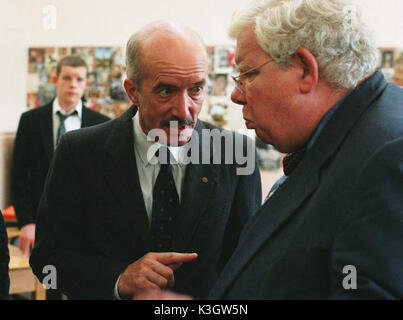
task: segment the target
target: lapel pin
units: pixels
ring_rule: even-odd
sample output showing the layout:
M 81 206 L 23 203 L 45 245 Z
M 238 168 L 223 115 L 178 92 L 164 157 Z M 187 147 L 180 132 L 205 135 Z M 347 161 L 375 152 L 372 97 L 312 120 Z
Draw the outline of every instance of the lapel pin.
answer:
M 207 177 L 203 177 L 202 180 L 203 183 L 207 183 L 208 182 L 208 178 Z

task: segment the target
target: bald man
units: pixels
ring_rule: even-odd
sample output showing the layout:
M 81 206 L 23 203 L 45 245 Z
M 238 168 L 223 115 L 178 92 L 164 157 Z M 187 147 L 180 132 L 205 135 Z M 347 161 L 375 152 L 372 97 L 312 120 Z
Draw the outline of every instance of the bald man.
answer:
M 185 26 L 168 21 L 157 21 L 146 26 L 132 36 L 127 45 L 127 77 L 123 86 L 134 105 L 119 118 L 99 126 L 64 135 L 54 158 L 41 202 L 37 221 L 36 242 L 31 258 L 31 265 L 38 278 L 49 287 L 56 286 L 70 298 L 122 299 L 129 298 L 151 289 L 172 289 L 201 299 L 206 295 L 237 244 L 240 233 L 245 223 L 261 204 L 261 190 L 260 177 L 255 158 L 251 157 L 255 169 L 246 175 L 239 174 L 239 170 L 251 164 L 224 161 L 226 150 L 221 139 L 201 139 L 203 130 L 210 131 L 217 128 L 198 119 L 204 97 L 207 72 L 207 60 L 206 51 L 199 36 Z M 246 137 L 220 130 L 221 135 L 242 143 L 241 153 L 255 156 L 255 151 Z M 51 273 L 42 270 L 54 270 L 58 274 L 52 284 Z M 158 135 L 158 144 L 147 139 L 153 135 Z M 169 155 L 163 162 L 162 154 Z M 233 157 L 235 148 L 229 148 Z M 191 152 L 191 162 L 186 160 Z

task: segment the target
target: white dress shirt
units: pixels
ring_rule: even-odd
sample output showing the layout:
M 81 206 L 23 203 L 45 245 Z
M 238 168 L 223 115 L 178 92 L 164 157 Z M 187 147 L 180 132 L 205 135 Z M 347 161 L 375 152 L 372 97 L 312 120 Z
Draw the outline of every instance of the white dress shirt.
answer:
M 153 191 L 156 180 L 160 170 L 160 164 L 151 164 L 147 159 L 147 153 L 149 149 L 156 142 L 152 141 L 147 141 L 147 136 L 142 129 L 139 122 L 139 115 L 138 111 L 133 118 L 134 136 L 134 146 L 137 168 L 141 187 L 145 205 L 149 222 L 151 222 L 152 207 L 153 199 Z M 179 199 L 179 204 L 181 201 L 181 196 L 184 182 L 186 166 L 183 160 L 185 149 L 182 147 L 177 147 L 167 146 L 175 160 L 175 162 L 172 166 L 173 171 L 172 171 L 175 184 Z
M 68 117 L 64 122 L 66 132 L 73 130 L 79 129 L 81 128 L 82 114 L 82 104 L 81 99 L 78 104 L 75 107 L 70 113 L 76 110 L 78 114 Z M 60 119 L 56 112 L 60 111 L 62 115 L 67 115 L 67 113 L 61 108 L 57 98 L 53 101 L 52 119 L 53 121 L 53 136 L 54 148 L 56 148 L 56 146 L 57 134 L 60 123 Z

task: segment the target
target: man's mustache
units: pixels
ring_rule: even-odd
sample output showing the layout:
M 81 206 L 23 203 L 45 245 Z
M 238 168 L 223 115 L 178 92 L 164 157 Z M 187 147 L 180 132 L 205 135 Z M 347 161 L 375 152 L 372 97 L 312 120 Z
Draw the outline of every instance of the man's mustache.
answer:
M 175 116 L 174 116 L 169 119 L 163 120 L 162 120 L 160 124 L 160 127 L 170 126 L 170 122 L 173 121 L 177 122 L 178 124 L 178 128 L 179 128 L 186 125 L 188 126 L 192 126 L 193 127 L 195 123 L 192 118 L 189 118 L 181 119 Z

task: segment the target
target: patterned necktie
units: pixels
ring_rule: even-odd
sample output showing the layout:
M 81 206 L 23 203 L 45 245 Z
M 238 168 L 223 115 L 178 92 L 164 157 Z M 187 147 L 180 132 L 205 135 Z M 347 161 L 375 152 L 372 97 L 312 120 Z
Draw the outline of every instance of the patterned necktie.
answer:
M 65 115 L 58 111 L 55 113 L 58 115 L 60 122 L 57 133 L 56 145 L 58 145 L 59 142 L 61 137 L 66 131 L 65 125 L 65 121 L 68 117 L 79 114 L 78 113 L 77 110 L 75 110 L 69 114 Z
M 292 173 L 293 170 L 297 167 L 299 163 L 303 158 L 306 152 L 306 147 L 304 147 L 294 152 L 287 154 L 283 159 L 283 170 L 285 175 L 288 176 Z
M 179 206 L 179 199 L 176 188 L 172 172 L 172 166 L 170 163 L 170 151 L 165 147 L 161 147 L 159 151 L 167 152 L 167 160 L 166 164 L 161 164 L 160 171 L 155 183 L 153 193 L 153 201 L 151 223 L 152 251 L 157 252 L 164 252 L 171 251 L 171 247 L 174 229 L 177 213 Z

